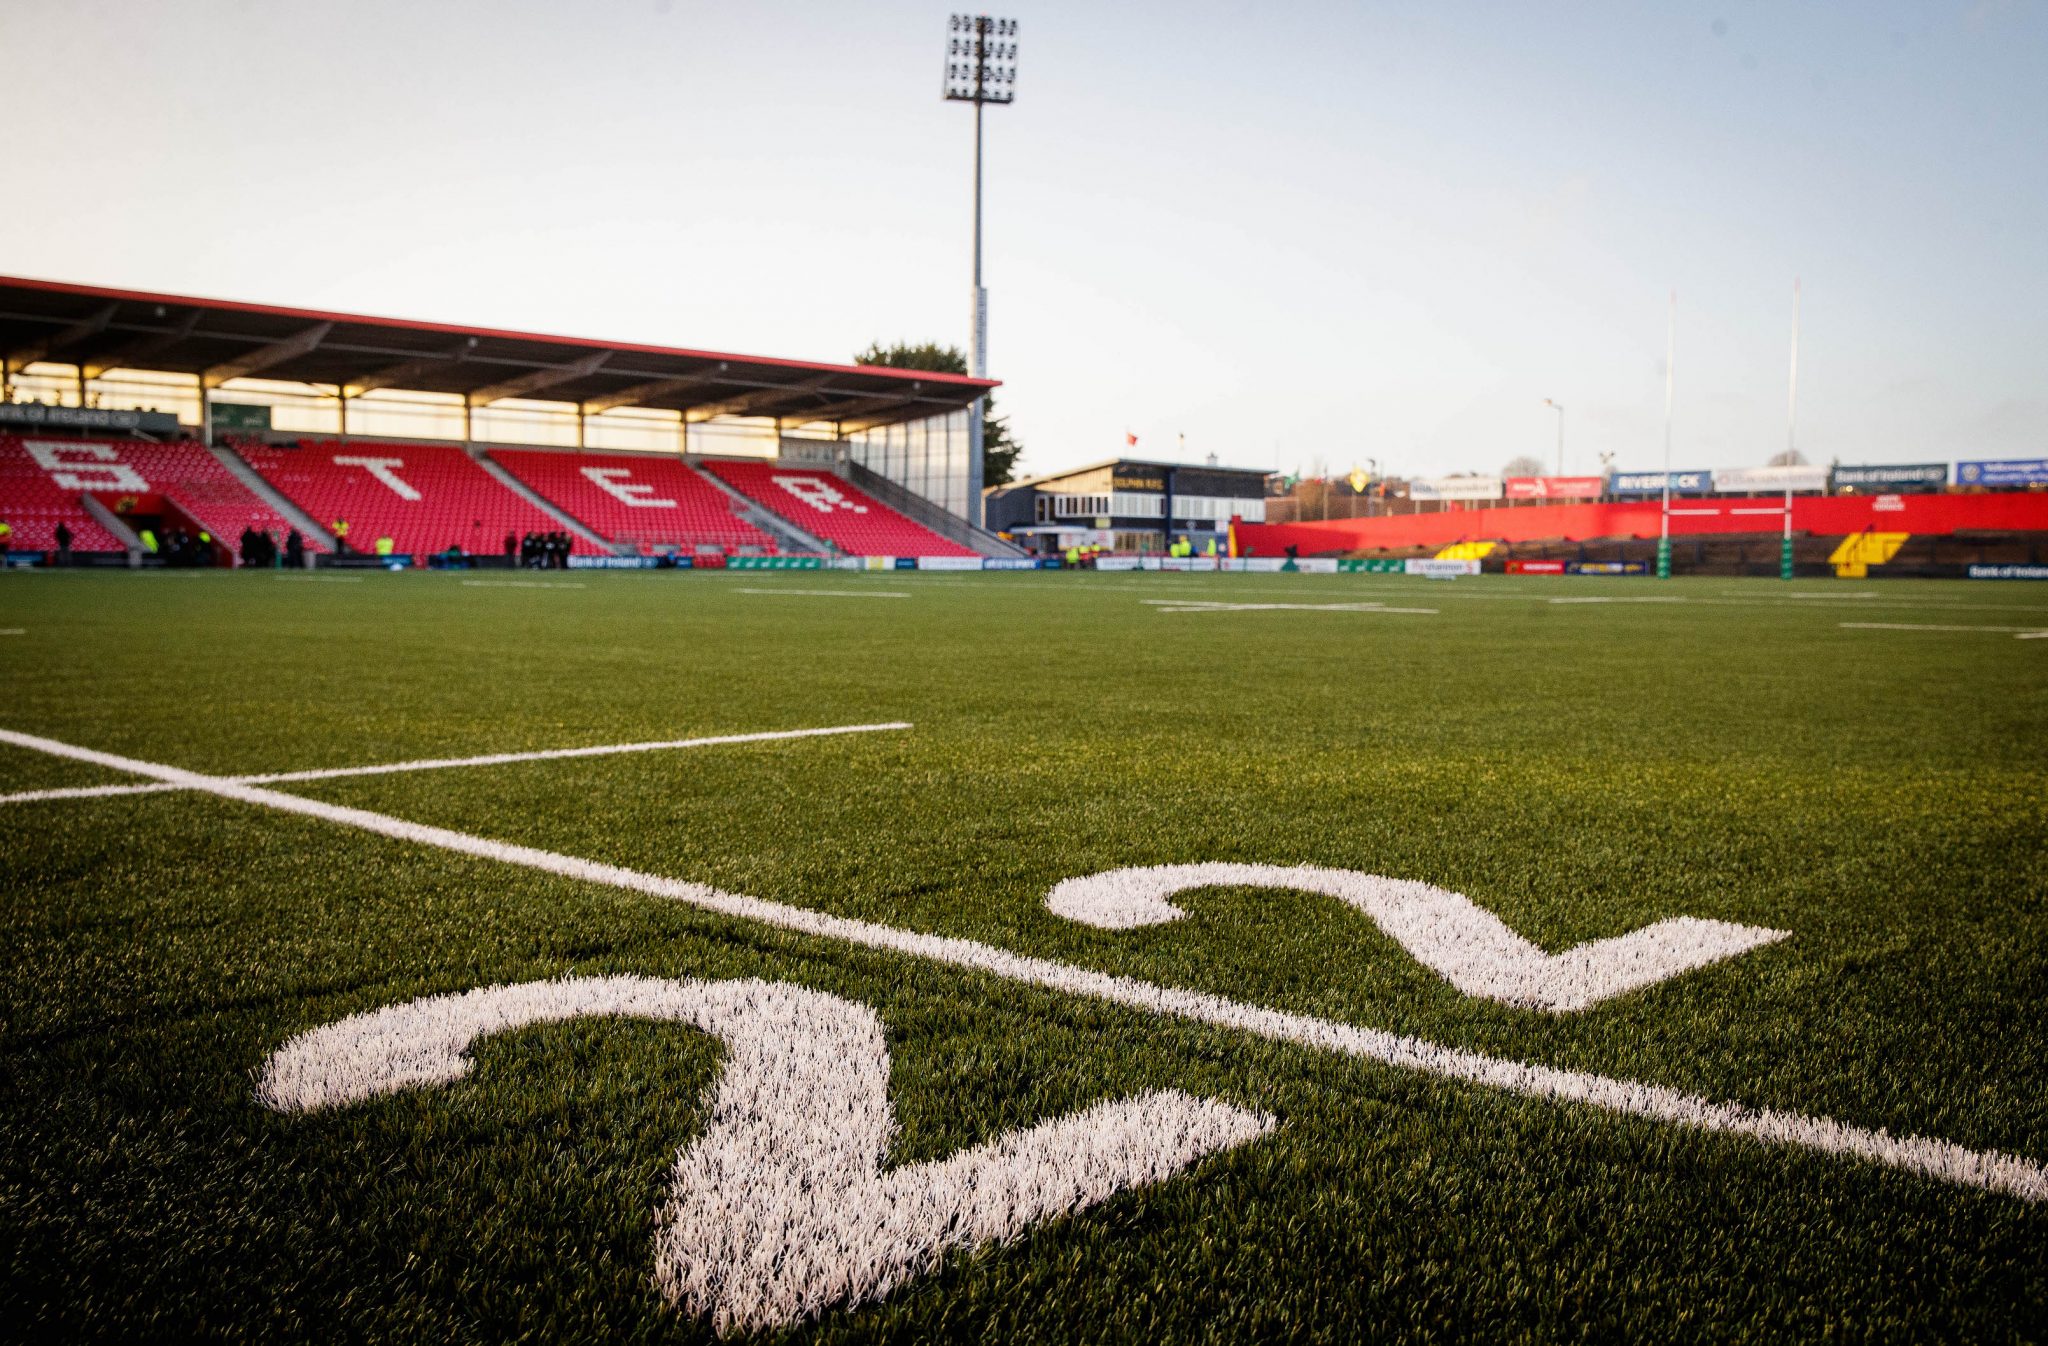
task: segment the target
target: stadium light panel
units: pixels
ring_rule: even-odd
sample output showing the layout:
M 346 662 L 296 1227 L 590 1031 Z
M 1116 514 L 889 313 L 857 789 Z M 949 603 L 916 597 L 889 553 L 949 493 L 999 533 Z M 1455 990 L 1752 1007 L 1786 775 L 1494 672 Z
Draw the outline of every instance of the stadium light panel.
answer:
M 949 21 L 944 97 L 950 101 L 1008 104 L 1014 100 L 1018 46 L 1014 39 L 1018 30 L 1017 21 L 981 15 L 953 14 Z

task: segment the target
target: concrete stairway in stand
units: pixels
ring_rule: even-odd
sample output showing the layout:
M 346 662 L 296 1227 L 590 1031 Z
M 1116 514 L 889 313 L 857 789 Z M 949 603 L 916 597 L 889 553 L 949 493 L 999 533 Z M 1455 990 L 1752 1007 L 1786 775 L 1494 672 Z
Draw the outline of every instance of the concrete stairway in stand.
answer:
M 209 445 L 207 450 L 241 483 L 309 540 L 317 540 L 331 553 L 336 550 L 335 541 L 331 534 L 295 503 L 279 491 L 234 450 L 227 447 Z
M 559 523 L 563 529 L 611 555 L 627 555 L 627 549 L 604 538 L 528 486 L 483 451 L 474 451 L 472 455 L 477 464 L 502 485 Z
M 703 458 L 690 454 L 685 460 L 692 470 L 726 496 L 738 517 L 776 540 L 783 551 L 815 554 L 828 557 L 841 555 L 840 549 L 826 540 L 814 536 L 735 489 L 714 473 L 703 468 Z

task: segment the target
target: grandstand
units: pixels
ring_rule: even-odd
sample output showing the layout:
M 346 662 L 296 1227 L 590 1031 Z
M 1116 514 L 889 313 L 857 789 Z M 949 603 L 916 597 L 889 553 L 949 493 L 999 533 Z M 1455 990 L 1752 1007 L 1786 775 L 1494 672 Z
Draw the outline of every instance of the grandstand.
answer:
M 475 554 L 498 554 L 507 535 L 560 531 L 561 523 L 502 485 L 461 448 L 434 445 L 348 444 L 328 440 L 287 447 L 243 446 L 241 455 L 266 481 L 324 525 L 336 520 L 348 521 L 351 547 L 368 552 L 377 538 L 390 537 L 397 553 L 419 556 L 455 548 Z M 602 554 L 602 550 L 580 537 L 573 538 L 572 555 Z
M 30 453 L 27 443 L 18 437 L 0 436 L 0 514 L 14 529 L 9 545 L 12 549 L 49 551 L 56 547 L 55 530 L 61 523 L 69 528 L 75 551 L 121 551 L 125 545 L 102 527 L 81 505 L 82 481 L 119 481 L 114 474 L 54 472 Z
M 852 556 L 889 556 L 974 557 L 980 553 L 945 538 L 889 508 L 844 479 L 824 470 L 791 468 L 764 462 L 712 461 L 706 468 L 738 492 L 801 528 L 828 541 Z
M 0 277 L 0 421 L 56 436 L 112 427 L 198 442 L 171 455 L 188 466 L 163 499 L 229 538 L 248 520 L 275 530 L 298 509 L 319 524 L 346 517 L 353 549 L 367 552 L 381 535 L 415 558 L 453 548 L 495 557 L 507 533 L 579 529 L 577 555 L 633 550 L 788 552 L 806 535 L 850 555 L 1015 555 L 1015 549 L 959 519 L 960 544 L 911 519 L 928 504 L 951 520 L 969 503 L 964 411 L 996 382 L 929 371 L 832 364 L 389 319 Z M 803 480 L 831 480 L 848 516 L 825 528 L 815 508 L 791 513 L 779 491 L 760 503 L 793 525 L 785 537 L 688 464 L 723 447 L 765 463 L 801 461 Z M 122 553 L 126 540 L 94 523 L 86 503 L 17 460 L 0 491 L 0 516 L 15 521 L 17 549 L 46 552 L 58 517 L 71 524 L 75 551 Z M 895 509 L 847 482 L 857 463 L 909 496 Z
M 776 554 L 776 541 L 737 514 L 726 494 L 677 457 L 642 454 L 567 454 L 537 450 L 493 450 L 490 458 L 528 487 L 613 544 L 635 550 L 734 551 Z
M 129 544 L 106 529 L 92 510 L 93 503 L 140 525 L 163 522 L 210 534 L 228 548 L 245 528 L 266 531 L 281 542 L 292 526 L 275 508 L 252 492 L 213 454 L 193 442 L 105 441 L 0 437 L 0 511 L 16 528 L 15 546 L 26 551 L 55 547 L 54 530 L 59 521 L 70 527 L 73 551 L 121 553 Z M 305 539 L 310 552 L 327 550 L 317 535 Z
M 134 441 L 117 445 L 121 462 L 129 465 L 163 495 L 165 502 L 225 543 L 231 544 L 245 528 L 266 532 L 281 543 L 293 525 L 270 504 L 250 490 L 215 455 L 192 441 L 165 443 Z M 324 539 L 313 533 L 303 536 L 307 549 L 316 553 L 328 551 Z

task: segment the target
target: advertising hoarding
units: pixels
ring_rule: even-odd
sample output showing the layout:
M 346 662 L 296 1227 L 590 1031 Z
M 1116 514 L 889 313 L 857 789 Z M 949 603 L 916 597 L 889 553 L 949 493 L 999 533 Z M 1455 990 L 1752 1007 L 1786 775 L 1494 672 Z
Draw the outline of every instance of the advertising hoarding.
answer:
M 1827 488 L 1829 471 L 1825 466 L 1802 465 L 1788 465 L 1725 469 L 1717 469 L 1712 474 L 1713 490 L 1718 493 L 1768 492 L 1820 492 Z
M 1605 492 L 1606 479 L 1600 476 L 1542 476 L 1538 477 L 1507 477 L 1504 482 L 1506 498 L 1511 500 L 1528 499 L 1581 499 L 1596 498 Z
M 1832 482 L 1834 489 L 1879 492 L 1938 490 L 1948 485 L 1949 468 L 1946 463 L 1923 464 L 1838 466 L 1833 469 Z
M 31 427 L 58 426 L 66 428 L 111 431 L 139 431 L 169 435 L 178 433 L 180 423 L 175 415 L 163 412 L 53 406 L 36 403 L 0 403 L 0 424 Z
M 1408 497 L 1412 500 L 1440 500 L 1447 501 L 1492 500 L 1501 498 L 1503 487 L 1502 478 L 1495 476 L 1456 476 L 1450 477 L 1412 479 L 1408 484 Z
M 2026 487 L 2048 484 L 2048 459 L 2026 460 L 1968 461 L 1956 464 L 1956 483 L 1961 486 L 2006 487 Z
M 1618 495 L 1661 495 L 1664 489 L 1665 474 L 1661 472 L 1617 472 L 1609 480 L 1609 492 Z M 1712 473 L 1707 470 L 1686 470 L 1671 472 L 1671 490 L 1673 495 L 1692 495 L 1705 494 L 1712 490 Z

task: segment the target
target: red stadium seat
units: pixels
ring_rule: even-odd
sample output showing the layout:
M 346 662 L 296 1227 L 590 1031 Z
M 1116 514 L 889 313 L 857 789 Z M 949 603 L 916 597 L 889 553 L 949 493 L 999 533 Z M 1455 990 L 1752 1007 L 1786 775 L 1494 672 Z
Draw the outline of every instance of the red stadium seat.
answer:
M 527 486 L 600 535 L 616 543 L 634 544 L 644 550 L 660 548 L 776 551 L 773 539 L 735 514 L 728 496 L 677 457 L 649 454 L 575 453 L 541 450 L 493 450 L 493 459 Z
M 813 535 L 830 541 L 851 555 L 972 557 L 978 554 L 928 529 L 883 504 L 829 471 L 786 467 L 767 461 L 717 461 L 706 464 L 708 470 L 742 493 Z
M 0 437 L 0 515 L 14 526 L 16 549 L 53 549 L 55 526 L 61 521 L 70 527 L 74 551 L 121 551 L 124 546 L 89 516 L 80 503 L 81 496 L 160 495 L 232 549 L 245 526 L 267 531 L 281 544 L 291 525 L 253 493 L 204 448 L 193 442 L 93 441 Z M 309 550 L 323 549 L 309 539 Z
M 506 536 L 561 531 L 561 523 L 503 485 L 458 446 L 304 441 L 294 447 L 247 447 L 241 454 L 264 478 L 326 528 L 337 518 L 349 522 L 348 546 L 359 554 L 373 551 L 377 538 L 390 536 L 396 552 L 420 558 L 458 546 L 471 554 L 499 554 Z M 607 554 L 579 537 L 573 539 L 572 555 Z

